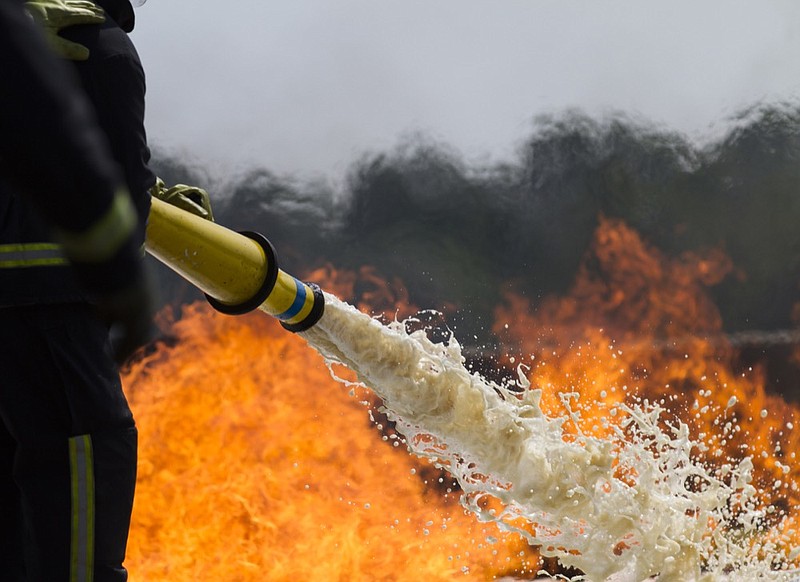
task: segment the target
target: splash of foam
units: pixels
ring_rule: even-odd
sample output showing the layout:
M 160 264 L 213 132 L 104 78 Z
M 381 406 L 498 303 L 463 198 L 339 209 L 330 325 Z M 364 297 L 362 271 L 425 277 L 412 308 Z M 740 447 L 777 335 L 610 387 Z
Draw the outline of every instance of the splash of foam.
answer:
M 492 383 L 465 369 L 459 344 L 453 338 L 446 344 L 433 344 L 421 330 L 408 334 L 403 321 L 385 325 L 326 293 L 326 311 L 320 322 L 302 335 L 330 364 L 343 364 L 382 399 L 387 416 L 396 422 L 411 452 L 430 458 L 453 474 L 463 489 L 462 503 L 482 520 L 494 520 L 521 533 L 545 555 L 558 557 L 563 565 L 581 569 L 589 580 L 600 581 L 621 573 L 639 581 L 658 574 L 661 581 L 756 579 L 788 580 L 791 576 L 774 540 L 765 540 L 751 479 L 752 464 L 748 458 L 712 469 L 702 465 L 693 454 L 704 446 L 691 440 L 687 426 L 677 420 L 664 421 L 665 411 L 656 404 L 620 405 L 613 409 L 612 437 L 605 439 L 565 431 L 565 418 L 548 418 L 539 406 L 540 391 L 531 389 L 521 373 L 517 389 Z M 563 396 L 566 406 L 574 395 Z

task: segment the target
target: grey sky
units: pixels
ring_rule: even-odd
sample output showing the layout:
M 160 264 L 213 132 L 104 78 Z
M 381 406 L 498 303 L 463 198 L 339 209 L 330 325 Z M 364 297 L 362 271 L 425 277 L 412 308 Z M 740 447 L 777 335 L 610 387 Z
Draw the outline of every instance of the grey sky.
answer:
M 148 75 L 147 127 L 152 143 L 221 168 L 258 165 L 281 173 L 338 178 L 362 151 L 391 148 L 404 134 L 421 131 L 456 148 L 470 159 L 506 159 L 528 134 L 535 116 L 577 107 L 595 116 L 616 109 L 701 139 L 742 107 L 762 101 L 797 101 L 800 96 L 800 2 L 787 0 L 294 0 L 284 3 L 261 0 L 151 0 L 137 11 L 137 27 L 133 36 Z

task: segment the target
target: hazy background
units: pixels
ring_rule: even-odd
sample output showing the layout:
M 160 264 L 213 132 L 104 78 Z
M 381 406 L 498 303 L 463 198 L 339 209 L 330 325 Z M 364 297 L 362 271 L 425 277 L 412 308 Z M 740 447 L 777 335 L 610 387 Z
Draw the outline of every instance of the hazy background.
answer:
M 137 25 L 133 35 L 148 75 L 147 127 L 153 143 L 224 169 L 264 164 L 274 171 L 339 178 L 362 151 L 391 147 L 403 133 L 422 131 L 453 146 L 470 159 L 504 159 L 530 134 L 533 116 L 576 107 L 593 116 L 618 109 L 703 140 L 720 132 L 727 116 L 756 102 L 792 99 L 800 92 L 800 4 L 793 0 L 603 0 L 298 0 L 281 3 L 263 0 L 151 0 L 137 11 Z
M 772 386 L 800 400 L 800 4 L 794 0 L 615 1 L 461 0 L 298 0 L 286 5 L 265 1 L 151 0 L 138 11 L 135 37 L 148 77 L 147 127 L 154 150 L 154 169 L 169 183 L 198 184 L 211 190 L 218 221 L 234 229 L 263 231 L 277 247 L 281 267 L 300 277 L 325 264 L 350 270 L 372 265 L 379 281 L 390 281 L 421 308 L 443 309 L 461 342 L 480 351 L 493 344 L 493 311 L 509 289 L 529 299 L 534 309 L 545 296 L 567 294 L 580 262 L 587 256 L 600 216 L 622 220 L 668 259 L 720 250 L 732 260 L 731 271 L 708 290 L 732 339 L 746 337 L 741 366 L 766 360 Z M 177 304 L 200 296 L 189 284 L 162 268 L 159 275 L 165 299 Z M 375 291 L 367 282 L 354 290 L 356 295 Z

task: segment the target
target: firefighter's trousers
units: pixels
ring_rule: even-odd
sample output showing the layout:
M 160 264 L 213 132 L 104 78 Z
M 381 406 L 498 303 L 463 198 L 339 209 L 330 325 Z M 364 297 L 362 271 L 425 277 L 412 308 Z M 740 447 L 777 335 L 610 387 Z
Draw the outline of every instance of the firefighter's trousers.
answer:
M 0 308 L 0 579 L 10 582 L 115 582 L 127 580 L 127 573 L 123 566 L 136 480 L 137 431 L 111 355 L 107 331 L 86 303 Z

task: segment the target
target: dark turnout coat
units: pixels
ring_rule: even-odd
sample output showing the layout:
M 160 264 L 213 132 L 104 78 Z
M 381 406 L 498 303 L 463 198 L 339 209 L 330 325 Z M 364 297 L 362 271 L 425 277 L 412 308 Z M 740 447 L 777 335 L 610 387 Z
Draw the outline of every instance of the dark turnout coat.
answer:
M 100 181 L 109 184 L 121 178 L 131 194 L 139 219 L 139 229 L 123 251 L 128 257 L 113 256 L 103 265 L 93 265 L 90 273 L 80 273 L 96 292 L 125 280 L 125 272 L 133 270 L 130 256 L 140 257 L 150 199 L 148 190 L 156 181 L 148 165 L 150 156 L 144 128 L 145 77 L 137 52 L 117 19 L 132 27 L 132 10 L 127 0 L 107 0 L 99 3 L 107 9 L 107 22 L 102 25 L 77 26 L 62 32 L 63 36 L 89 47 L 90 60 L 74 63 L 74 80 L 31 57 L 27 60 L 15 58 L 14 37 L 24 33 L 7 18 L 0 25 L 0 67 L 3 77 L 0 87 L 0 106 L 4 113 L 0 124 L 4 145 L 0 153 L 0 277 L 0 306 L 86 301 L 85 285 L 79 286 L 75 275 L 50 232 L 52 224 L 73 230 L 89 228 L 103 206 L 94 195 Z M 31 80 L 33 69 L 47 69 L 46 81 L 53 83 L 68 104 L 53 103 L 39 81 Z M 76 79 L 95 109 L 88 111 L 69 97 L 68 86 Z M 70 154 L 72 143 L 81 144 L 83 155 L 92 157 L 99 170 L 96 176 L 86 172 L 81 161 Z M 106 164 L 97 149 L 110 146 L 114 164 Z M 25 140 L 34 142 L 27 147 L 22 147 Z M 95 129 L 99 123 L 102 136 Z

